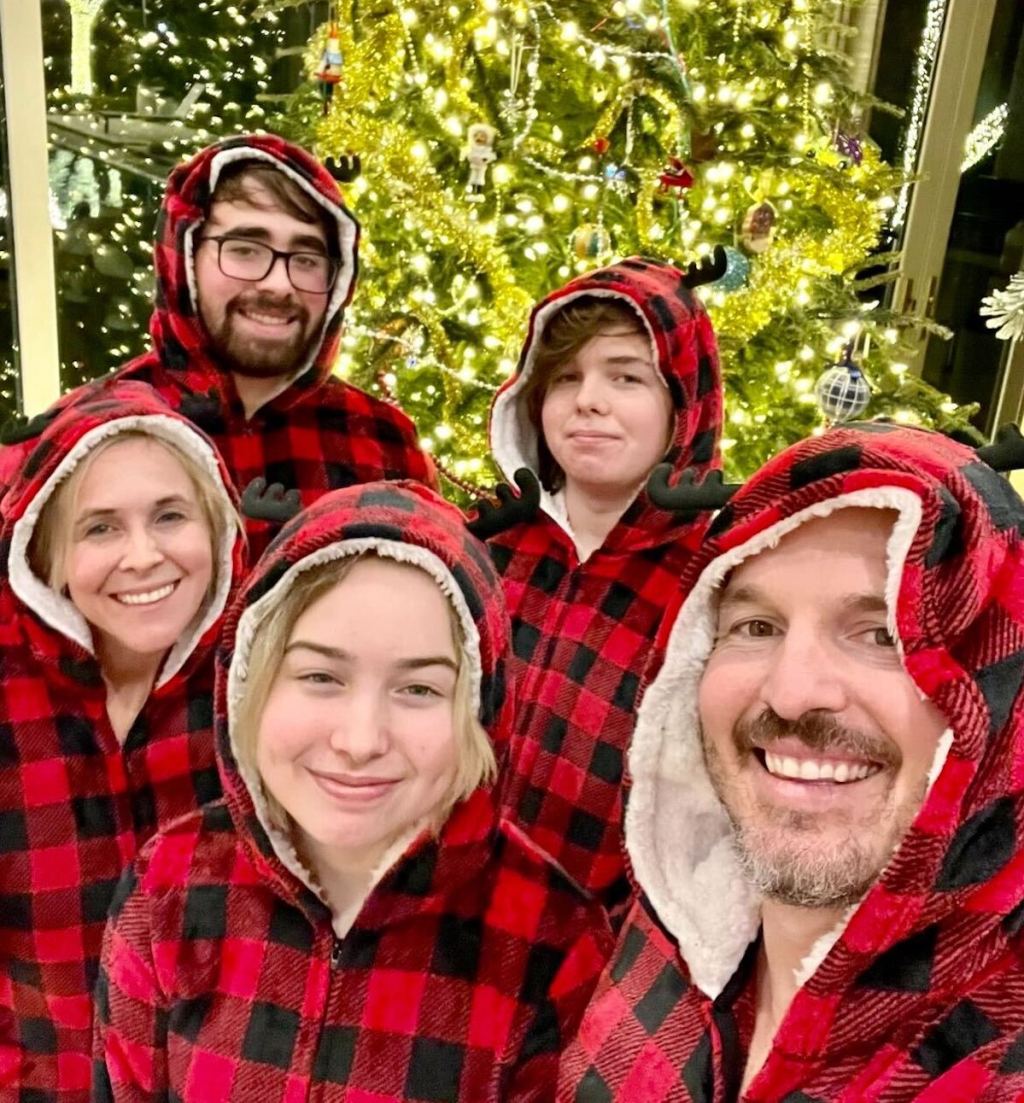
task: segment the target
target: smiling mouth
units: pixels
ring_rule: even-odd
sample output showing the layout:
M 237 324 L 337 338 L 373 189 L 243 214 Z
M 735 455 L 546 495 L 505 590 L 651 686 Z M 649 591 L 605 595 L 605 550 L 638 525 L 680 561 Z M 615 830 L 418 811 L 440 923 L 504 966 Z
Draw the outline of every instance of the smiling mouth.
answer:
M 866 760 L 857 760 L 804 757 L 798 758 L 773 753 L 756 747 L 753 753 L 762 766 L 771 776 L 791 781 L 818 782 L 827 782 L 835 784 L 849 784 L 867 779 L 882 771 L 882 765 Z
M 239 308 L 238 312 L 242 317 L 262 325 L 274 327 L 284 327 L 293 324 L 296 320 L 296 315 L 292 314 L 285 315 L 277 314 L 269 314 L 254 310 Z
M 175 581 L 154 589 L 145 591 L 128 592 L 110 595 L 121 604 L 132 606 L 143 606 L 155 604 L 171 595 L 175 590 L 179 583 Z

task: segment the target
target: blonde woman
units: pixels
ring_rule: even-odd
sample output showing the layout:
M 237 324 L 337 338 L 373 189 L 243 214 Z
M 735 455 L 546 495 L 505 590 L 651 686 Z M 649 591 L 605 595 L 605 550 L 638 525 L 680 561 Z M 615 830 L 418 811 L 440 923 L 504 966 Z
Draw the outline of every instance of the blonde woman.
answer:
M 224 799 L 162 832 L 140 856 L 121 889 L 105 942 L 99 989 L 96 1099 L 277 1102 L 299 1098 L 411 1101 L 549 1100 L 558 1049 L 571 1034 L 609 945 L 604 918 L 541 852 L 499 818 L 491 782 L 507 739 L 512 697 L 504 681 L 508 627 L 499 584 L 483 547 L 467 534 L 458 511 L 415 484 L 380 483 L 332 492 L 290 524 L 256 567 L 226 624 L 220 656 L 216 716 Z
M 34 1100 L 87 1100 L 91 1076 L 91 997 L 107 910 L 122 869 L 158 827 L 219 794 L 212 734 L 213 646 L 241 559 L 237 514 L 217 454 L 207 439 L 142 384 L 123 384 L 101 397 L 88 397 L 64 409 L 38 438 L 4 504 L 0 603 L 0 1086 L 17 1086 Z

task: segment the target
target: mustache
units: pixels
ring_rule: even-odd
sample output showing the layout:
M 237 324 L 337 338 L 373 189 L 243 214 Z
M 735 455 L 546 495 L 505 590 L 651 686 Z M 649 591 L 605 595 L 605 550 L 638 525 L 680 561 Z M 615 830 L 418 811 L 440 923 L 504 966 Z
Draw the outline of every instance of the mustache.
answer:
M 734 742 L 741 755 L 749 755 L 755 750 L 770 749 L 772 744 L 784 738 L 796 738 L 810 750 L 825 753 L 832 751 L 841 752 L 888 767 L 895 768 L 901 764 L 902 756 L 895 744 L 888 740 L 872 736 L 840 724 L 832 714 L 821 710 L 809 711 L 794 721 L 785 720 L 768 707 L 754 719 L 738 721 L 733 730 Z
M 228 313 L 235 313 L 242 309 L 253 309 L 270 313 L 281 313 L 285 312 L 296 315 L 300 320 L 305 321 L 308 317 L 308 312 L 304 306 L 292 296 L 277 296 L 264 291 L 244 292 L 231 300 L 228 306 Z

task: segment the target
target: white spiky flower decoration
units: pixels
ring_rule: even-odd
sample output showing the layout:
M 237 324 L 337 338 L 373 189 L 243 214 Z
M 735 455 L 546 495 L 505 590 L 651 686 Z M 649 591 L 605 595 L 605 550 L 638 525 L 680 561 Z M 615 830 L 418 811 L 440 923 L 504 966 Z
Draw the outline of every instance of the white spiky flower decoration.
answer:
M 986 324 L 989 328 L 997 330 L 996 337 L 1005 340 L 1017 340 L 1024 337 L 1024 271 L 1012 277 L 1009 284 L 1004 290 L 993 292 L 983 299 L 978 312 L 987 319 Z

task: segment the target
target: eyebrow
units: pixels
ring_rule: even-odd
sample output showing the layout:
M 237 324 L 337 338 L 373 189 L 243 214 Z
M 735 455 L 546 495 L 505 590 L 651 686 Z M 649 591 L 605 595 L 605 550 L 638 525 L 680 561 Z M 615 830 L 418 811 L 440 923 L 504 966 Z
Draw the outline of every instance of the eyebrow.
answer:
M 83 521 L 100 517 L 115 516 L 120 512 L 117 508 L 107 507 L 87 510 L 78 516 L 75 523 L 79 523 Z M 161 509 L 173 505 L 193 505 L 189 498 L 179 495 L 170 495 L 159 499 L 153 504 L 152 509 Z
M 604 358 L 604 363 L 617 365 L 624 364 L 641 364 L 653 368 L 654 364 L 652 359 L 645 357 L 630 355 L 620 355 L 616 356 L 609 356 Z
M 749 585 L 742 585 L 724 590 L 719 605 L 719 611 L 735 606 L 749 605 L 770 606 L 774 604 L 770 597 L 757 587 Z M 888 606 L 884 597 L 874 593 L 853 593 L 843 596 L 841 603 L 842 611 L 848 613 L 881 613 L 888 614 Z
M 317 643 L 310 641 L 299 640 L 288 644 L 284 651 L 286 655 L 297 649 L 308 650 L 334 661 L 343 662 L 353 662 L 353 656 L 343 649 Z M 445 666 L 457 674 L 459 665 L 449 656 L 418 656 L 400 660 L 395 664 L 399 670 L 414 670 L 434 666 Z
M 237 237 L 269 243 L 272 237 L 271 233 L 265 226 L 244 224 L 224 229 L 218 236 Z M 288 243 L 291 249 L 299 249 L 318 252 L 326 255 L 325 241 L 314 235 L 299 234 L 291 237 Z

